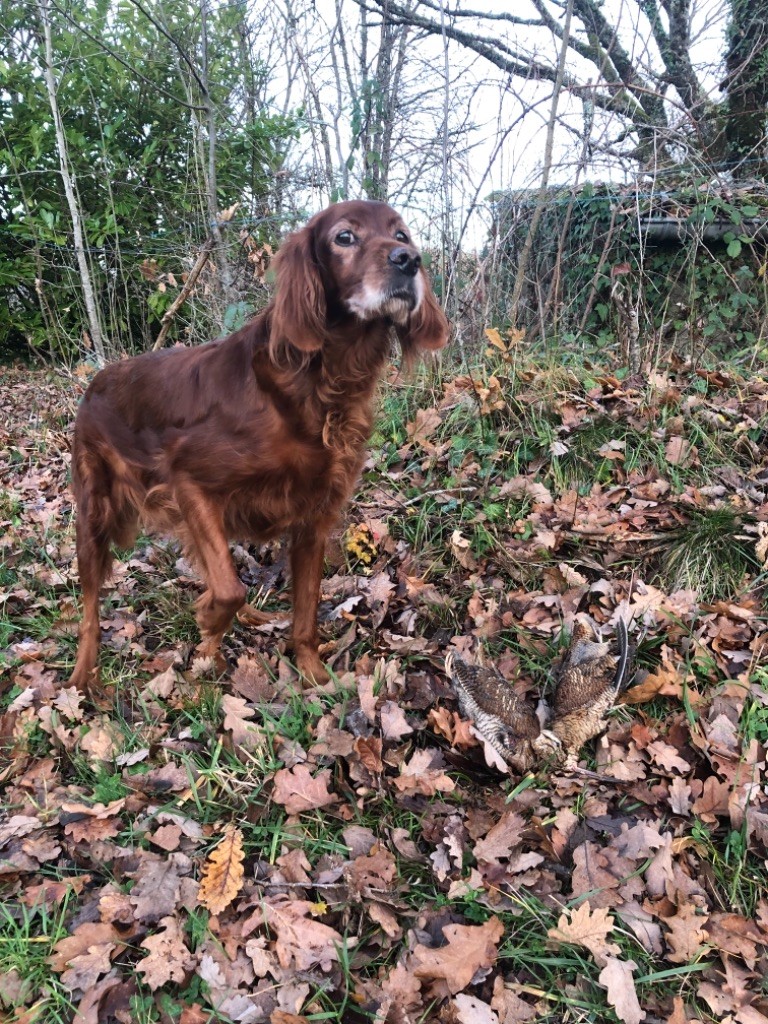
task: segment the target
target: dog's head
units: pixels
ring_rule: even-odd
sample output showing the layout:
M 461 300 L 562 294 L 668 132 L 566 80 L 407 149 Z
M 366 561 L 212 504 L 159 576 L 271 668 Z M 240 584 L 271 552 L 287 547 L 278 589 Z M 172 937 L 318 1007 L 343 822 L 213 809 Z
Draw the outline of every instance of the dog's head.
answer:
M 305 353 L 320 350 L 332 326 L 336 329 L 347 320 L 363 322 L 385 321 L 393 323 L 405 352 L 415 349 L 439 349 L 446 344 L 450 326 L 434 296 L 410 232 L 398 213 L 385 203 L 369 201 L 348 201 L 335 204 L 313 217 L 303 229 L 288 236 L 275 261 L 277 279 L 271 326 L 272 342 L 287 342 Z

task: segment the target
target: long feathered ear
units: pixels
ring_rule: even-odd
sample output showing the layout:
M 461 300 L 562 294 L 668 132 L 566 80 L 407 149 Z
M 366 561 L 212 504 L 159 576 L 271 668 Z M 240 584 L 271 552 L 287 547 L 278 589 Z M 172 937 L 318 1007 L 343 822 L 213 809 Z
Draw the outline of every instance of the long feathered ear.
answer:
M 406 361 L 412 360 L 418 350 L 438 350 L 445 346 L 449 338 L 450 325 L 434 295 L 428 278 L 422 267 L 420 272 L 423 288 L 423 297 L 419 306 L 409 317 L 406 323 L 395 327 Z
M 301 230 L 290 235 L 280 248 L 273 264 L 276 272 L 276 287 L 271 318 L 270 345 L 272 351 L 287 343 L 304 353 L 313 353 L 321 348 L 326 336 L 326 306 L 325 291 L 313 250 L 312 241 L 312 229 L 309 225 Z

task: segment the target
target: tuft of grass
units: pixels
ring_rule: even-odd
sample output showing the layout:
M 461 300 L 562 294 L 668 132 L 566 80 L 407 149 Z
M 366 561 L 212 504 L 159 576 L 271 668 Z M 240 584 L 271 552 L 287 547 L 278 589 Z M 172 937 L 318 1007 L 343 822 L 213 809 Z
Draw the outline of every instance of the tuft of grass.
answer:
M 67 1024 L 72 1020 L 74 1009 L 66 989 L 48 962 L 55 945 L 70 933 L 66 923 L 68 913 L 69 899 L 65 897 L 50 909 L 43 904 L 31 908 L 19 903 L 0 904 L 0 974 L 13 978 L 19 994 L 9 1007 L 28 1007 L 23 1018 L 31 1024 Z
M 759 572 L 759 566 L 747 541 L 740 536 L 741 516 L 731 505 L 723 504 L 711 509 L 692 509 L 688 523 L 677 531 L 668 548 L 663 576 L 664 582 L 669 589 L 692 589 L 698 592 L 702 601 L 733 597 L 742 590 L 745 576 Z

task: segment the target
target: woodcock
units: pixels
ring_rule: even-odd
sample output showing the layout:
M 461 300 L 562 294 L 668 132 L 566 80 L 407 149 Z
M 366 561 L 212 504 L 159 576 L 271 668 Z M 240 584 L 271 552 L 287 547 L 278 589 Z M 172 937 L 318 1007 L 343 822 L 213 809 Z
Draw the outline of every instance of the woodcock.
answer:
M 532 701 L 517 694 L 511 685 L 495 668 L 466 664 L 456 653 L 446 655 L 446 672 L 457 697 L 462 715 L 473 720 L 477 731 L 515 771 L 526 772 L 536 763 L 552 756 L 569 771 L 576 767 L 580 750 L 587 741 L 600 733 L 605 727 L 604 717 L 627 682 L 630 658 L 626 624 L 620 619 L 617 624 L 615 653 L 612 643 L 600 641 L 591 625 L 582 618 L 575 623 L 570 644 L 556 681 L 551 728 L 542 730 Z

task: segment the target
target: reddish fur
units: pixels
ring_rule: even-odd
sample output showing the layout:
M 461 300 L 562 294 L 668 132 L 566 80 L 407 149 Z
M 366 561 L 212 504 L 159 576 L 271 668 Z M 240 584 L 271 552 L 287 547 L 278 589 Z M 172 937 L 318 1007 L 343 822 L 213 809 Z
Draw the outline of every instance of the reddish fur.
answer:
M 245 600 L 245 588 L 236 575 L 226 540 L 263 541 L 284 533 L 290 534 L 294 601 L 293 645 L 299 670 L 318 681 L 328 677 L 319 659 L 316 617 L 325 540 L 357 481 L 372 423 L 372 397 L 389 351 L 391 321 L 383 313 L 364 320 L 349 312 L 344 300 L 363 293 L 363 280 L 385 287 L 399 274 L 388 258 L 397 245 L 393 232 L 407 229 L 385 203 L 353 202 L 332 205 L 287 239 L 276 260 L 276 295 L 266 310 L 233 336 L 192 349 L 178 348 L 143 355 L 108 366 L 92 381 L 77 415 L 73 452 L 73 485 L 78 506 L 77 547 L 84 606 L 77 660 L 71 683 L 86 691 L 95 674 L 99 642 L 98 592 L 111 565 L 110 544 L 131 545 L 139 523 L 180 536 L 195 559 L 209 587 L 198 602 L 197 617 L 203 638 L 200 653 L 217 656 L 221 638 Z M 447 341 L 448 324 L 420 269 L 424 286 L 422 303 L 396 329 L 406 356 L 415 348 L 439 348 Z M 352 253 L 334 243 L 340 222 L 353 225 L 357 240 Z M 410 242 L 404 248 L 417 257 Z

